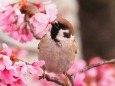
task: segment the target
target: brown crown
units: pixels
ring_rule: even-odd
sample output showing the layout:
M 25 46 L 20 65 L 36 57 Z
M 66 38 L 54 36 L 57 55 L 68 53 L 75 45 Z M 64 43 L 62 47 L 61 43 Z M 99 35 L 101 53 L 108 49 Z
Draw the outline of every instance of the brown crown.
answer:
M 58 18 L 55 20 L 62 24 L 64 24 L 64 26 L 66 26 L 70 31 L 73 36 L 75 33 L 75 32 L 71 23 L 67 20 L 63 18 Z

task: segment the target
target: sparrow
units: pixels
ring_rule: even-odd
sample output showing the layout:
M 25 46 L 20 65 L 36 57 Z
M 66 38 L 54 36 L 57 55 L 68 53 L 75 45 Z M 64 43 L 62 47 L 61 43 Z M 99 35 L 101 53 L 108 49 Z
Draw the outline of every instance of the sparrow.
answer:
M 58 74 L 61 73 L 65 72 L 71 67 L 74 62 L 76 55 L 77 51 L 77 47 L 75 39 L 75 32 L 73 28 L 71 23 L 65 19 L 63 18 L 58 18 L 50 24 L 52 24 L 52 27 L 41 40 L 39 44 L 38 45 L 38 59 L 40 60 L 44 60 L 45 62 L 45 66 L 44 64 L 45 70 L 47 70 L 49 72 L 53 72 Z

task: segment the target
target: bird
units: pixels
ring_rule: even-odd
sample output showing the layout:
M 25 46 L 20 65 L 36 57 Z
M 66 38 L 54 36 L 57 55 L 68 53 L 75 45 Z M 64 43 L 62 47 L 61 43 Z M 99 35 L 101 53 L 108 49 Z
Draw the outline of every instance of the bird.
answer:
M 45 65 L 44 66 L 45 70 L 47 70 L 47 72 L 53 72 L 58 74 L 66 72 L 71 67 L 74 62 L 77 52 L 77 45 L 75 39 L 75 32 L 73 27 L 71 23 L 67 20 L 63 18 L 58 18 L 51 23 L 52 27 L 40 41 L 38 45 L 38 58 L 39 60 L 43 60 L 45 61 Z

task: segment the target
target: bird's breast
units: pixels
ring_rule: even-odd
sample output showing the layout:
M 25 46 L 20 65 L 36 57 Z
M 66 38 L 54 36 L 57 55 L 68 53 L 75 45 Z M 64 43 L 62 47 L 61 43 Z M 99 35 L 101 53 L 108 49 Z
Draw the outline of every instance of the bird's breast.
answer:
M 38 52 L 39 56 L 39 60 L 44 60 L 45 62 L 45 66 L 46 70 L 50 72 L 61 73 L 66 71 L 70 68 L 74 61 L 75 57 L 74 48 L 73 50 L 72 44 L 73 42 L 69 40 L 64 40 L 56 43 L 54 40 L 49 39 L 46 37 L 44 37 L 41 41 L 42 43 L 40 45 L 39 54 Z

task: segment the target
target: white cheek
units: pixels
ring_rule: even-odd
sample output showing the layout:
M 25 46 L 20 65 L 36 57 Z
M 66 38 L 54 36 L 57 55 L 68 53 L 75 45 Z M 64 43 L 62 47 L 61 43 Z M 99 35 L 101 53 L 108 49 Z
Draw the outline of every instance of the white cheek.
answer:
M 63 37 L 63 33 L 64 31 L 63 30 L 59 30 L 57 37 Z
M 69 32 L 69 30 L 64 30 L 60 29 L 57 36 L 55 37 L 60 40 L 64 40 L 65 38 L 64 39 L 64 34 L 62 33 L 67 32 Z
M 69 38 L 64 37 L 64 34 L 62 33 L 66 32 L 69 33 L 69 30 L 63 30 L 61 29 L 58 34 L 56 38 L 59 40 L 74 40 L 74 36 L 70 35 L 72 36 Z

